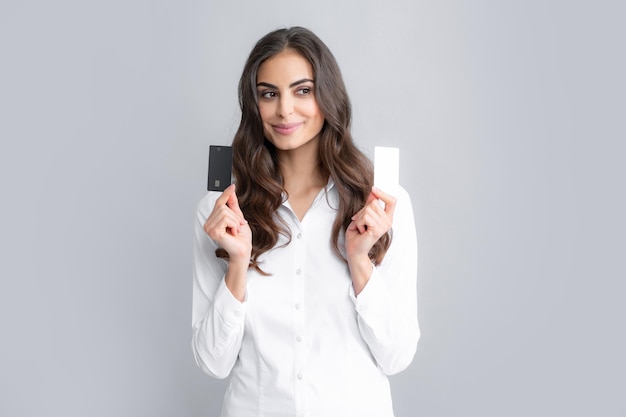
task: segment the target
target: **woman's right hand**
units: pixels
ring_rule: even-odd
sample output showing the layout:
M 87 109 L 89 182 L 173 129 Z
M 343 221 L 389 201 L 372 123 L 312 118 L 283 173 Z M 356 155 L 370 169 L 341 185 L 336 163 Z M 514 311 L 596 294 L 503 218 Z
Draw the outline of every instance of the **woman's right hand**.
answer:
M 233 263 L 248 266 L 250 261 L 252 245 L 252 232 L 239 206 L 235 190 L 235 185 L 233 184 L 228 187 L 216 201 L 214 208 L 204 224 L 204 230 L 213 240 L 229 254 L 229 264 Z

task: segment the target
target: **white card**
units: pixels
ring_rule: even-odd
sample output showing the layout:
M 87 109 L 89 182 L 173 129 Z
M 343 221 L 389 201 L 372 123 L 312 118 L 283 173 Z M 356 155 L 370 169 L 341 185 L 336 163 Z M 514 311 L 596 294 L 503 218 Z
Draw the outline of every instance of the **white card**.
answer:
M 378 188 L 385 192 L 389 192 L 399 185 L 399 148 L 387 147 L 383 147 L 375 146 L 374 185 Z

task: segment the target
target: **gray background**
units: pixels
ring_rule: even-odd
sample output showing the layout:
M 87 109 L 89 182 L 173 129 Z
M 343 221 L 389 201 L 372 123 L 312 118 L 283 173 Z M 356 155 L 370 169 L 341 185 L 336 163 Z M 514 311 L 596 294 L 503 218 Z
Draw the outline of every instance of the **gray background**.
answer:
M 216 416 L 225 384 L 205 376 L 194 365 L 190 348 L 191 294 L 191 228 L 194 206 L 204 193 L 208 144 L 228 144 L 237 125 L 236 84 L 245 59 L 255 40 L 271 29 L 298 24 L 310 27 L 326 41 L 341 65 L 354 106 L 356 139 L 369 155 L 376 144 L 401 147 L 401 181 L 412 195 L 419 237 L 419 312 L 423 336 L 413 365 L 392 380 L 397 416 L 624 416 L 626 380 L 624 320 L 624 199 L 625 82 L 623 3 L 606 1 L 300 1 L 29 1 L 0 1 L 0 192 L 2 196 L 0 223 L 0 416 Z

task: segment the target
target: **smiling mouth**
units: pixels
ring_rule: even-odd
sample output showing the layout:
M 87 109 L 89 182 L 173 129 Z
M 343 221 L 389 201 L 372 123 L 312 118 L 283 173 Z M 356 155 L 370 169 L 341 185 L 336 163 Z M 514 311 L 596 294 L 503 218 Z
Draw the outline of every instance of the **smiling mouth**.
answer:
M 302 124 L 303 126 L 303 122 L 299 122 L 301 123 L 296 123 L 280 124 L 272 125 L 272 128 L 278 133 L 282 135 L 288 135 L 292 133 L 298 129 Z

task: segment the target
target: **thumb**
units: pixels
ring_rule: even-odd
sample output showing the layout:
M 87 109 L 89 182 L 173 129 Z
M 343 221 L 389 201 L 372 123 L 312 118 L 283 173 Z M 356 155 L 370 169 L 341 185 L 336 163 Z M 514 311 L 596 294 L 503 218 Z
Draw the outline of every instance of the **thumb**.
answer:
M 397 201 L 395 197 L 385 193 L 381 190 L 373 186 L 372 193 L 373 195 L 384 203 L 384 208 L 385 212 L 389 214 L 393 214 L 395 207 Z
M 228 199 L 226 203 L 227 206 L 243 219 L 244 219 L 244 217 L 243 212 L 242 212 L 238 203 L 238 199 L 235 190 L 235 185 L 233 184 L 229 187 L 233 191 L 229 194 Z

